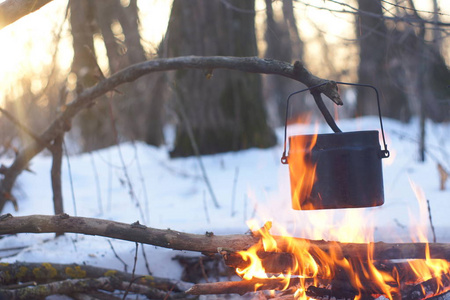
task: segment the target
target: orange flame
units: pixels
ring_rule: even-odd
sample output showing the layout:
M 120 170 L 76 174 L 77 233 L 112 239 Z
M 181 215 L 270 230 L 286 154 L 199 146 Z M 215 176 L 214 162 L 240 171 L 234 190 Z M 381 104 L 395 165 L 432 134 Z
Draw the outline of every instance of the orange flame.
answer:
M 311 209 L 310 204 L 305 202 L 310 194 L 316 179 L 316 166 L 311 159 L 311 149 L 315 146 L 317 139 L 317 134 L 312 135 L 299 135 L 290 137 L 289 164 L 292 200 L 292 208 L 296 210 Z
M 448 275 L 450 271 L 450 265 L 446 260 L 436 259 L 432 259 L 430 253 L 429 245 L 426 243 L 425 254 L 425 260 L 417 260 L 409 261 L 409 265 L 416 276 L 416 283 L 434 278 L 436 281 L 437 290 L 430 296 L 448 291 L 450 287 L 445 287 L 441 279 L 444 274 Z M 418 237 L 420 242 L 428 243 L 427 234 L 427 227 L 423 225 L 427 224 L 428 219 L 427 212 L 428 211 L 427 200 L 422 189 L 410 180 L 411 186 L 416 196 L 420 210 L 420 218 L 419 222 L 423 226 L 416 227 L 415 229 L 414 236 L 411 232 L 412 238 Z M 423 294 L 426 294 L 425 290 Z

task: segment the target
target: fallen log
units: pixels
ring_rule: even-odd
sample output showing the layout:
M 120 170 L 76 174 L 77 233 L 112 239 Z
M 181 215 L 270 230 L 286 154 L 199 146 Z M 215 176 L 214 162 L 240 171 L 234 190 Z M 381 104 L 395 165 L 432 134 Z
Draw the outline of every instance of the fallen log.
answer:
M 137 284 L 154 288 L 160 290 L 176 292 L 183 292 L 190 288 L 193 284 L 187 282 L 147 275 L 138 275 L 107 268 L 103 268 L 87 265 L 70 264 L 40 263 L 16 262 L 11 264 L 5 263 L 0 264 L 0 286 L 6 286 L 11 287 L 11 285 L 21 282 L 28 282 L 45 283 L 51 281 L 60 281 L 70 279 L 81 279 L 107 277 L 114 277 L 118 280 L 127 282 L 132 281 Z
M 57 294 L 69 295 L 75 293 L 82 293 L 97 290 L 102 290 L 112 292 L 115 290 L 120 290 L 124 291 L 128 290 L 134 293 L 146 295 L 148 299 L 186 299 L 186 295 L 183 293 L 170 293 L 161 291 L 155 288 L 122 281 L 114 277 L 102 277 L 98 278 L 74 279 L 69 279 L 47 283 L 26 288 L 8 289 L 4 287 L 0 288 L 0 299 L 14 299 L 18 300 L 35 299 L 44 299 L 45 297 Z
M 37 233 L 75 233 L 100 236 L 142 243 L 177 250 L 186 250 L 209 254 L 224 250 L 231 252 L 236 252 L 247 249 L 256 244 L 261 242 L 261 238 L 256 234 L 247 235 L 243 234 L 225 235 L 215 235 L 210 232 L 203 234 L 190 234 L 169 229 L 165 230 L 146 227 L 138 222 L 129 224 L 93 218 L 75 217 L 64 214 L 55 216 L 35 215 L 17 217 L 7 214 L 0 216 L 0 234 Z M 320 240 L 311 240 L 299 238 L 290 238 L 290 242 L 286 237 L 273 235 L 273 239 L 277 242 L 278 252 L 289 252 L 292 242 L 304 245 L 312 252 L 321 250 L 326 253 L 334 252 L 346 257 L 357 257 L 363 259 L 367 258 L 369 246 L 374 249 L 371 257 L 375 260 L 404 259 L 426 259 L 426 248 L 429 247 L 430 258 L 450 260 L 450 244 L 440 243 L 385 243 L 381 242 L 371 243 L 343 243 Z

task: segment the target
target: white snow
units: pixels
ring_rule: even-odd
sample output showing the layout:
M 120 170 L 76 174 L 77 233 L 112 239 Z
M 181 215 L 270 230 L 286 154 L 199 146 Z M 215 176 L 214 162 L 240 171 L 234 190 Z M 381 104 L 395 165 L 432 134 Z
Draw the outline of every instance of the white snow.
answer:
M 274 224 L 273 233 L 282 232 L 277 226 L 284 226 L 289 233 L 299 236 L 319 238 L 318 233 L 313 233 L 311 228 L 323 228 L 322 238 L 331 239 L 343 219 L 355 221 L 344 229 L 350 233 L 369 224 L 374 225 L 374 239 L 390 242 L 398 240 L 411 241 L 409 229 L 425 228 L 427 237 L 432 240 L 427 211 L 421 218 L 419 204 L 411 186 L 411 181 L 423 190 L 430 204 L 438 242 L 450 242 L 450 181 L 446 191 L 439 191 L 439 179 L 436 165 L 438 159 L 448 170 L 450 166 L 450 125 L 427 123 L 427 158 L 425 163 L 418 162 L 418 120 L 406 124 L 384 119 L 388 147 L 391 152 L 391 158 L 383 160 L 383 169 L 385 192 L 385 205 L 376 208 L 315 211 L 295 211 L 290 208 L 289 166 L 280 164 L 283 130 L 278 128 L 279 145 L 270 149 L 256 149 L 201 157 L 213 189 L 221 208 L 215 207 L 204 180 L 196 157 L 170 159 L 166 147 L 157 148 L 141 143 L 127 143 L 92 153 L 69 156 L 77 216 L 100 218 L 128 223 L 137 221 L 150 227 L 202 234 L 209 231 L 219 234 L 241 234 L 249 230 L 245 220 L 256 218 L 260 225 L 269 220 Z M 114 255 L 106 238 L 71 233 L 54 239 L 54 234 L 21 234 L 0 239 L 0 252 L 1 262 L 21 261 L 87 264 L 123 270 L 123 265 Z M 3 212 L 19 216 L 35 214 L 52 214 L 53 210 L 50 176 L 51 157 L 41 154 L 32 160 L 31 167 L 34 173 L 24 172 L 18 179 L 16 193 L 20 209 L 17 213 L 9 202 Z M 144 246 L 153 275 L 178 279 L 181 274 L 181 267 L 170 259 L 181 252 L 150 246 Z M 378 119 L 373 117 L 339 121 L 339 126 L 345 131 L 379 128 Z M 70 215 L 75 215 L 67 159 L 63 163 L 64 209 Z M 109 239 L 117 253 L 132 269 L 135 243 Z M 289 127 L 288 135 L 295 133 L 314 133 L 314 125 L 297 125 Z M 137 273 L 147 274 L 141 253 L 138 258 Z M 1 249 L 27 245 L 23 251 L 7 251 Z M 326 124 L 319 124 L 319 132 L 330 132 Z M 130 197 L 130 184 L 135 197 Z M 119 150 L 125 160 L 122 165 Z

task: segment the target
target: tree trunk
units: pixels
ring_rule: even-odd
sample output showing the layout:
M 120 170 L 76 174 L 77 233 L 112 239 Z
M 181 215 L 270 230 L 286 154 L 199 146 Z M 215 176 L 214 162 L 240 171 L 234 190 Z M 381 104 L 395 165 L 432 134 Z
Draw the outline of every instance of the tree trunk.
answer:
M 70 16 L 71 30 L 73 38 L 73 42 L 74 56 L 72 64 L 72 72 L 77 75 L 77 84 L 79 90 L 93 86 L 97 82 L 96 73 L 95 51 L 94 48 L 93 35 L 95 31 L 94 24 L 94 18 L 95 8 L 90 0 L 70 0 Z
M 293 0 L 283 0 L 283 16 L 289 31 L 292 51 L 292 57 L 296 60 L 302 60 L 304 53 L 304 44 L 300 37 L 299 31 L 297 26 L 297 22 L 295 17 L 293 4 Z
M 357 25 L 357 36 L 359 40 L 360 52 L 360 61 L 358 69 L 359 83 L 374 85 L 381 92 L 382 109 L 385 116 L 407 121 L 411 116 L 411 112 L 409 108 L 406 95 L 403 88 L 404 72 L 402 64 L 390 50 L 388 54 L 388 48 L 392 48 L 397 42 L 388 32 L 383 19 L 377 16 L 382 16 L 382 6 L 379 0 L 368 1 L 364 0 L 358 0 L 359 10 L 372 14 L 370 15 L 362 13 L 358 16 Z M 374 94 L 370 89 L 362 88 L 357 89 L 357 108 L 356 115 L 377 115 L 378 112 Z
M 77 75 L 77 92 L 80 93 L 84 90 L 94 85 L 99 81 L 100 77 L 96 61 L 93 35 L 97 30 L 95 20 L 96 8 L 94 2 L 87 0 L 70 0 L 70 14 L 71 30 L 73 41 L 74 56 L 72 66 L 72 72 Z M 111 133 L 111 129 L 110 122 L 105 122 L 109 117 L 104 103 L 100 103 L 80 113 L 76 120 L 82 138 L 81 145 L 83 151 L 90 151 L 109 146 L 113 144 L 115 140 Z
M 177 129 L 175 147 L 171 154 L 173 156 L 187 156 L 195 154 L 186 128 L 189 126 L 192 131 L 199 150 L 199 154 L 208 154 L 229 151 L 235 151 L 252 147 L 266 148 L 272 146 L 276 143 L 276 138 L 272 129 L 267 125 L 266 115 L 262 97 L 261 75 L 218 71 L 213 74 L 209 70 L 199 71 L 191 71 L 181 70 L 176 72 L 174 84 L 176 109 L 185 111 L 179 115 L 185 115 Z M 183 55 L 199 55 L 208 56 L 215 55 L 256 56 L 257 52 L 254 19 L 254 1 L 229 1 L 231 6 L 227 6 L 223 2 L 217 1 L 194 0 L 186 1 L 174 0 L 168 28 L 167 51 L 169 57 Z
M 121 118 L 117 120 L 118 131 L 128 139 L 135 139 L 144 140 L 149 144 L 157 146 L 161 145 L 164 141 L 162 132 L 163 120 L 163 107 L 159 91 L 155 95 L 155 89 L 160 89 L 166 86 L 159 86 L 161 80 L 157 77 L 146 77 L 136 81 L 136 82 L 121 89 L 121 92 L 125 95 L 115 95 L 113 103 L 122 112 Z M 146 54 L 141 42 L 141 38 L 139 30 L 139 23 L 138 8 L 136 0 L 130 1 L 129 5 L 125 7 L 118 0 L 112 1 L 102 1 L 96 2 L 97 8 L 97 21 L 101 30 L 107 53 L 110 70 L 112 74 L 123 68 L 146 60 Z M 122 31 L 120 35 L 114 34 L 111 27 L 119 24 Z
M 292 60 L 293 52 L 293 42 L 291 41 L 290 28 L 292 20 L 287 21 L 288 16 L 292 18 L 293 15 L 289 16 L 289 8 L 288 6 L 285 12 L 285 2 L 292 2 L 290 1 L 283 1 L 283 11 L 284 21 L 277 21 L 272 6 L 272 0 L 265 0 L 266 4 L 266 24 L 265 39 L 267 46 L 264 57 L 290 62 Z M 271 112 L 271 123 L 277 126 L 284 124 L 286 111 L 286 97 L 298 86 L 285 78 L 270 75 L 265 77 L 265 93 L 268 105 L 275 113 Z M 301 60 L 301 53 L 297 53 L 295 58 Z M 296 40 L 299 40 L 298 35 Z

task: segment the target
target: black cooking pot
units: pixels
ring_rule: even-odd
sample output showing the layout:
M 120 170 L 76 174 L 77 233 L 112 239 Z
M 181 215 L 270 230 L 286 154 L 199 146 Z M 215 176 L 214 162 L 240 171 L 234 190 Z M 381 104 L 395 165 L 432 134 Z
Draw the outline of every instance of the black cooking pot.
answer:
M 313 96 L 326 121 L 335 133 L 311 135 L 297 135 L 289 137 L 289 156 L 286 156 L 286 125 L 285 129 L 285 139 L 283 155 L 281 161 L 285 164 L 289 164 L 292 201 L 292 208 L 298 210 L 352 208 L 381 206 L 384 202 L 383 181 L 381 159 L 389 157 L 389 152 L 386 146 L 379 102 L 378 92 L 373 86 L 361 85 L 373 88 L 376 92 L 384 150 L 381 149 L 379 142 L 379 132 L 375 130 L 369 131 L 341 132 L 323 103 L 320 92 L 313 90 L 321 85 L 293 93 L 288 98 L 287 105 L 289 109 L 289 101 L 291 96 L 311 89 Z M 288 113 L 286 111 L 286 123 Z M 360 86 L 359 84 L 348 84 Z

